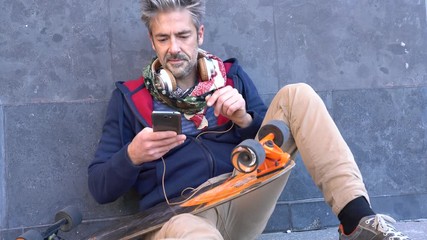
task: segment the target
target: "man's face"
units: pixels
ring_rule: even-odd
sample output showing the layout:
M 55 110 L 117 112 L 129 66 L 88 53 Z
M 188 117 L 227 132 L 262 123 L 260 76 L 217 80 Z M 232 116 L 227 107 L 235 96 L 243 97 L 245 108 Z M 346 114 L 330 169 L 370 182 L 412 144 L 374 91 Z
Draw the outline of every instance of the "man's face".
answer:
M 204 28 L 202 25 L 198 30 L 194 25 L 190 14 L 188 10 L 180 10 L 176 11 L 162 12 L 152 19 L 151 28 L 151 38 L 152 46 L 158 57 L 163 67 L 171 72 L 177 80 L 187 79 L 191 78 L 194 79 L 194 75 L 196 71 L 198 48 L 203 42 L 203 36 Z

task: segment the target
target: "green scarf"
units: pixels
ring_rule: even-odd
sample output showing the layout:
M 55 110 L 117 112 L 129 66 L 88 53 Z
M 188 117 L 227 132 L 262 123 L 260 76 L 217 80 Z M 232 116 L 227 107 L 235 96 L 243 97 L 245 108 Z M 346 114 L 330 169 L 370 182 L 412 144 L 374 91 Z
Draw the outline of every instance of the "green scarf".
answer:
M 154 58 L 150 64 L 144 68 L 143 73 L 145 84 L 150 93 L 157 101 L 161 102 L 182 113 L 183 113 L 187 120 L 192 120 L 198 129 L 203 129 L 207 127 L 208 123 L 205 117 L 206 104 L 205 97 L 213 92 L 217 89 L 225 86 L 226 78 L 226 73 L 223 61 L 219 58 L 199 48 L 199 57 L 204 57 L 212 62 L 213 69 L 210 78 L 206 81 L 199 81 L 193 88 L 190 93 L 183 97 L 179 97 L 174 94 L 170 93 L 165 94 L 159 89 L 154 85 L 155 74 L 152 70 L 152 65 L 157 58 Z

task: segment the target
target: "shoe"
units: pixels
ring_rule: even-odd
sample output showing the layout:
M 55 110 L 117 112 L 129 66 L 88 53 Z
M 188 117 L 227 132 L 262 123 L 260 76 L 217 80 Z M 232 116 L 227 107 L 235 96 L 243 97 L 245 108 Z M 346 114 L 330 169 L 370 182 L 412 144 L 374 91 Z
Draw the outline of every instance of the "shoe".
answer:
M 353 232 L 349 235 L 345 235 L 341 224 L 338 231 L 340 236 L 339 237 L 340 240 L 409 240 L 409 238 L 400 232 L 397 231 L 392 224 L 396 222 L 394 219 L 386 215 L 378 214 L 365 217 L 360 220 L 359 224 Z

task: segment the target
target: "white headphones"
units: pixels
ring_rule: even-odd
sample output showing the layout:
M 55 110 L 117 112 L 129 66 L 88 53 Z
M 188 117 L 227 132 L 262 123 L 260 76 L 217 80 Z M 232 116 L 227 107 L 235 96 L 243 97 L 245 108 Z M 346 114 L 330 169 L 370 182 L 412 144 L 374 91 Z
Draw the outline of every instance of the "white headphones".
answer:
M 165 95 L 169 95 L 169 94 L 177 89 L 176 80 L 171 72 L 163 68 L 158 58 L 152 62 L 151 68 L 154 75 L 154 85 L 158 91 Z M 198 62 L 198 71 L 201 81 L 207 81 L 211 79 L 212 75 L 215 71 L 215 66 L 212 59 L 208 58 L 203 54 L 199 53 L 198 59 L 197 64 Z

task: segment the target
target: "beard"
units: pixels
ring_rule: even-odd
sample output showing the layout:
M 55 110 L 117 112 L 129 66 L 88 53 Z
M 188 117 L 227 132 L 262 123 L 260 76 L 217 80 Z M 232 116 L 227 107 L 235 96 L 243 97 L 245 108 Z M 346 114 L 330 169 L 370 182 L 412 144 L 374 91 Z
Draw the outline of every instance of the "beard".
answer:
M 196 58 L 192 59 L 191 59 L 186 55 L 182 53 L 177 53 L 179 54 L 169 54 L 165 56 L 166 67 L 173 75 L 176 79 L 180 79 L 184 78 L 192 73 L 194 68 L 196 67 Z M 168 61 L 170 60 L 181 60 L 181 62 L 176 64 L 172 62 Z

